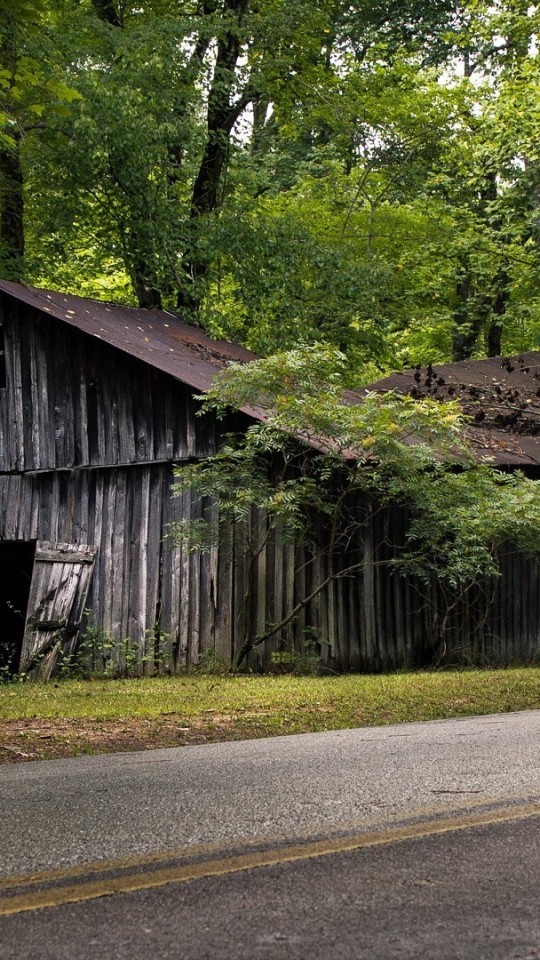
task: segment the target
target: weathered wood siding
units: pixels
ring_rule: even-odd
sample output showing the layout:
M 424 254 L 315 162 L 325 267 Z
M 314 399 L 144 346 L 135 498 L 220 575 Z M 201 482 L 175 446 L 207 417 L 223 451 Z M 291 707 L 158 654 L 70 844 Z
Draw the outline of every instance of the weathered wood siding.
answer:
M 187 459 L 212 453 L 215 446 L 213 418 L 195 416 L 197 406 L 191 390 L 159 371 L 45 315 L 5 297 L 0 302 L 3 315 L 7 387 L 0 389 L 0 472 L 46 470 L 82 466 L 99 466 Z
M 168 464 L 0 476 L 0 540 L 44 540 L 95 545 L 98 549 L 87 603 L 99 634 L 96 646 L 102 653 L 101 669 L 109 658 L 123 670 L 175 670 L 197 662 L 203 652 L 213 651 L 228 661 L 247 636 L 261 634 L 267 625 L 281 620 L 298 600 L 312 593 L 329 574 L 329 558 L 283 544 L 277 531 L 253 564 L 248 561 L 240 535 L 234 544 L 205 556 L 189 555 L 166 538 L 168 524 L 182 516 L 198 516 L 202 505 L 189 495 L 171 498 L 172 468 Z M 397 510 L 371 518 L 352 552 L 339 556 L 340 570 L 364 556 L 366 564 L 358 571 L 333 581 L 302 610 L 295 621 L 250 655 L 249 664 L 254 669 L 269 667 L 274 650 L 320 651 L 322 661 L 334 669 L 374 671 L 421 665 L 452 659 L 484 663 L 531 659 L 540 656 L 540 568 L 526 558 L 509 555 L 504 560 L 502 577 L 473 590 L 453 612 L 443 639 L 439 631 L 446 610 L 440 593 L 389 571 L 378 563 L 389 557 L 390 547 L 381 545 L 386 537 L 398 543 L 404 517 Z
M 501 558 L 501 575 L 469 590 L 457 603 L 435 584 L 425 584 L 391 571 L 386 562 L 397 556 L 405 534 L 406 517 L 404 511 L 395 508 L 371 514 L 350 549 L 334 558 L 335 571 L 345 570 L 363 558 L 360 569 L 332 581 L 301 611 L 296 621 L 249 656 L 249 665 L 255 669 L 269 667 L 273 650 L 311 651 L 314 639 L 323 663 L 336 670 L 380 671 L 447 663 L 491 664 L 540 659 L 540 564 L 509 549 Z M 301 548 L 294 553 L 274 538 L 252 571 L 251 593 L 257 600 L 250 630 L 254 636 L 262 632 L 260 624 L 278 622 L 299 598 L 309 596 L 330 574 L 330 559 Z M 244 562 L 236 571 L 235 591 L 240 597 L 246 588 L 247 574 Z M 241 638 L 243 616 L 238 610 L 236 642 Z

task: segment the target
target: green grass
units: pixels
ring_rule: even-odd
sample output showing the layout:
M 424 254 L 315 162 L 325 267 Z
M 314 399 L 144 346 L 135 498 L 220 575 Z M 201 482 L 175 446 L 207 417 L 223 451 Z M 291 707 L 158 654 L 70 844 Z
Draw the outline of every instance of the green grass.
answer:
M 377 725 L 540 708 L 540 667 L 403 673 L 377 676 L 349 675 L 326 677 L 266 676 L 211 676 L 194 674 L 180 677 L 89 681 L 64 680 L 45 685 L 17 683 L 0 685 L 0 721 L 30 718 L 90 718 L 101 721 L 128 719 L 155 720 L 172 716 L 203 729 L 218 725 L 232 736 L 255 726 L 254 735 L 326 730 L 362 725 Z

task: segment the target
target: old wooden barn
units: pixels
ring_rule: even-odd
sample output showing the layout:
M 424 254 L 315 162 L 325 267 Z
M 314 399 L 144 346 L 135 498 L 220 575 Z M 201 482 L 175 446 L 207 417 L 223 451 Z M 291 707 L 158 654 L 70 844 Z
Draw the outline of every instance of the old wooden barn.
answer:
M 189 555 L 167 537 L 170 522 L 198 514 L 202 506 L 191 496 L 171 497 L 174 465 L 214 453 L 221 428 L 211 416 L 197 417 L 195 396 L 207 389 L 216 373 L 231 361 L 248 361 L 253 356 L 241 347 L 214 341 L 167 312 L 121 307 L 1 281 L 0 286 L 0 669 L 49 675 L 62 655 L 74 650 L 83 626 L 96 670 L 176 671 L 214 653 L 228 662 L 246 636 L 259 634 L 327 578 L 329 559 L 323 555 L 306 564 L 293 546 L 274 537 L 259 555 L 247 590 L 248 564 L 239 539 L 234 550 Z M 269 666 L 274 650 L 315 649 L 333 669 L 378 670 L 431 661 L 441 655 L 435 636 L 439 612 L 436 591 L 427 596 L 413 584 L 369 562 L 384 556 L 389 540 L 398 542 L 404 521 L 398 510 L 372 517 L 353 549 L 367 560 L 359 574 L 334 580 L 280 633 L 251 655 L 250 667 Z M 475 406 L 477 445 L 494 455 L 502 468 L 520 467 L 536 476 L 540 467 L 538 353 L 502 367 L 500 360 L 410 371 L 374 386 L 461 397 Z M 540 648 L 540 597 L 538 568 L 519 557 L 508 560 L 503 578 L 456 611 L 450 633 L 453 652 L 466 659 L 503 661 L 536 657 Z M 512 390 L 528 399 L 516 419 Z M 247 409 L 242 415 L 245 425 L 258 413 Z M 350 558 L 344 555 L 337 561 L 347 567 Z

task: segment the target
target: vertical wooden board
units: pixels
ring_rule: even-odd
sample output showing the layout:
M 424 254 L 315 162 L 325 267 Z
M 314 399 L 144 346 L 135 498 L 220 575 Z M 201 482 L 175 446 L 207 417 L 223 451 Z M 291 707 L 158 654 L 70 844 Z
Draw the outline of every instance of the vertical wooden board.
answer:
M 153 418 L 153 394 L 150 371 L 147 366 L 141 364 L 138 378 L 133 381 L 131 388 L 131 397 L 135 453 L 135 460 L 140 461 L 151 461 L 155 458 L 154 443 Z
M 68 350 L 69 340 L 60 334 L 48 343 L 42 343 L 46 353 L 50 384 L 50 392 L 53 398 L 53 417 L 50 426 L 54 425 L 54 464 L 59 467 L 73 466 L 76 462 L 75 447 L 75 435 L 78 413 L 76 404 L 79 397 L 78 380 L 80 375 L 74 367 L 73 357 Z M 72 342 L 75 349 L 77 341 L 73 338 Z
M 75 364 L 78 374 L 73 380 L 76 387 L 76 396 L 74 400 L 75 423 L 74 434 L 75 449 L 74 460 L 75 464 L 86 465 L 90 463 L 89 437 L 88 385 L 89 373 L 86 345 L 80 337 L 77 342 L 77 359 Z
M 191 571 L 189 551 L 185 547 L 180 550 L 180 581 L 178 593 L 179 600 L 178 619 L 178 666 L 188 667 L 188 656 L 190 636 L 190 616 L 189 597 L 191 585 L 190 575 Z M 189 517 L 191 508 L 191 497 L 189 491 L 185 491 L 177 500 L 179 504 L 181 517 Z
M 321 634 L 323 646 L 323 662 L 331 664 L 332 658 L 332 646 L 329 633 L 330 624 L 329 621 L 329 583 L 319 593 L 317 600 L 319 605 L 321 628 Z M 320 554 L 318 567 L 320 572 L 320 580 L 321 584 L 327 580 L 329 569 L 329 565 L 327 553 L 323 550 Z
M 190 397 L 188 412 L 188 425 L 192 424 L 193 429 L 188 426 L 188 445 L 194 443 L 194 455 L 197 457 L 205 457 L 210 456 L 215 453 L 217 449 L 216 424 L 216 419 L 213 414 L 207 413 L 201 416 L 198 415 L 199 405 Z M 190 434 L 194 431 L 195 435 L 194 440 Z
M 186 450 L 188 458 L 197 456 L 197 431 L 195 423 L 195 414 L 196 412 L 195 403 L 191 394 L 186 394 L 185 398 L 186 420 Z
M 89 414 L 89 433 L 93 441 L 90 451 L 90 463 L 94 465 L 113 464 L 111 442 L 110 444 L 111 416 L 109 393 L 106 389 L 97 358 L 95 359 L 96 366 L 87 386 L 87 406 Z
M 236 524 L 233 531 L 234 540 L 233 547 L 233 624 L 234 646 L 236 656 L 248 638 L 249 622 L 246 609 L 246 578 L 247 574 L 246 561 L 245 533 L 240 524 Z M 252 665 L 250 660 L 247 665 Z
M 60 495 L 60 478 L 58 473 L 50 474 L 51 479 L 51 493 L 49 503 L 50 518 L 49 531 L 48 535 L 51 541 L 60 541 L 59 531 L 63 512 L 63 504 Z
M 521 555 L 522 577 L 522 583 L 521 587 L 522 595 L 524 636 L 526 647 L 526 658 L 530 660 L 533 655 L 534 649 L 533 632 L 531 620 L 531 593 L 533 588 L 534 578 L 534 568 L 535 564 L 534 560 L 527 560 Z
M 339 670 L 347 670 L 349 662 L 349 648 L 348 599 L 349 585 L 349 577 L 340 577 L 336 580 L 335 587 L 335 607 L 334 640 L 334 660 L 335 668 Z M 340 569 L 344 568 L 343 558 L 340 558 Z
M 158 467 L 149 467 L 150 477 L 150 510 L 148 528 L 148 607 L 153 619 L 149 625 L 152 635 L 151 640 L 155 657 L 153 667 L 160 673 L 171 672 L 173 668 L 174 654 L 174 646 L 172 634 L 164 625 L 165 558 L 164 553 L 166 531 L 165 526 L 167 515 L 167 502 L 170 498 L 170 486 L 172 471 L 168 464 L 163 464 Z
M 168 651 L 168 659 L 164 665 L 174 670 L 177 666 L 180 639 L 179 634 L 180 622 L 180 592 L 182 584 L 182 552 L 180 547 L 175 545 L 170 535 L 170 524 L 180 519 L 182 515 L 182 497 L 172 497 L 171 492 L 174 479 L 172 470 L 167 464 L 165 468 L 163 511 L 161 535 L 161 552 L 162 574 L 160 622 L 162 632 L 165 636 L 162 640 Z
M 8 419 L 8 402 L 7 387 L 0 387 L 0 473 L 8 470 L 10 466 L 9 461 L 9 442 Z M 5 298 L 0 298 L 0 325 L 2 332 L 2 337 L 4 353 L 3 360 L 4 368 L 7 373 L 7 344 L 6 346 L 8 320 L 5 307 Z
M 134 416 L 134 406 L 133 397 L 134 391 L 133 378 L 134 368 L 130 359 L 123 357 L 118 359 L 116 367 L 117 373 L 115 380 L 115 398 L 118 420 L 118 462 L 122 464 L 133 463 L 136 459 L 136 446 Z
M 279 520 L 276 526 L 275 539 L 274 580 L 274 620 L 276 624 L 283 619 L 284 613 L 284 592 L 283 588 L 284 582 L 284 548 L 282 536 L 282 525 Z M 278 633 L 279 641 L 279 648 L 281 649 L 283 645 L 283 635 Z
M 162 433 L 161 449 L 164 457 L 171 460 L 185 460 L 192 456 L 187 439 L 187 423 L 189 415 L 189 395 L 183 383 L 175 386 L 167 382 L 161 396 L 161 408 L 160 413 L 165 429 Z
M 125 546 L 127 525 L 126 524 L 126 502 L 127 496 L 125 471 L 119 470 L 115 472 L 115 491 L 114 508 L 111 512 L 113 526 L 112 549 L 112 575 L 111 579 L 113 635 L 121 637 L 123 641 L 128 639 L 127 628 L 127 604 L 124 594 L 125 584 Z
M 150 371 L 152 403 L 151 409 L 152 415 L 152 429 L 154 440 L 154 455 L 157 460 L 173 459 L 167 456 L 166 423 L 167 399 L 167 391 L 161 391 L 160 386 L 159 377 L 157 371 L 154 370 Z M 184 455 L 179 451 L 174 451 L 173 456 L 179 460 L 184 459 Z
M 8 476 L 0 474 L 0 539 L 2 540 L 7 539 L 6 532 L 7 511 L 8 497 L 8 486 L 9 480 Z
M 38 469 L 47 465 L 43 462 L 41 445 L 40 412 L 39 377 L 37 366 L 37 352 L 34 321 L 34 311 L 31 311 L 31 316 L 25 324 L 24 337 L 21 343 L 21 362 L 23 401 L 23 407 L 26 413 L 24 426 L 25 440 L 25 461 L 27 469 Z
M 10 470 L 9 453 L 9 438 L 8 415 L 8 398 L 7 385 L 0 387 L 0 473 Z M 4 353 L 2 361 L 6 370 L 6 325 L 5 310 L 0 302 L 0 325 L 3 335 L 3 343 Z
M 23 534 L 18 539 L 26 540 L 39 539 L 37 525 L 34 521 L 36 516 L 36 498 L 34 495 L 34 485 L 31 477 L 22 475 L 20 485 L 20 495 L 18 500 L 18 504 L 11 504 L 10 509 L 17 508 L 24 519 L 22 524 L 19 524 L 19 529 L 23 528 Z
M 371 519 L 366 525 L 364 537 L 363 595 L 363 631 L 365 646 L 365 658 L 368 669 L 377 670 L 376 623 L 374 573 L 373 523 Z
M 310 603 L 308 613 L 319 639 L 321 663 L 327 663 L 328 659 L 327 631 L 325 620 L 325 607 L 323 595 L 319 588 L 322 583 L 324 574 L 320 548 L 320 544 L 316 538 L 314 547 L 312 561 L 306 571 L 308 585 L 307 590 L 309 595 L 316 593 Z M 317 539 L 317 529 L 315 535 Z
M 295 547 L 293 543 L 289 543 L 285 545 L 284 556 L 284 583 L 283 587 L 284 599 L 284 616 L 288 616 L 294 608 L 294 598 L 295 576 L 296 572 L 295 567 Z M 292 650 L 294 647 L 294 625 L 292 621 L 285 627 L 286 640 L 288 647 Z
M 219 548 L 216 552 L 216 600 L 217 604 L 216 613 L 215 649 L 218 656 L 223 658 L 226 663 L 232 664 L 234 644 L 233 627 L 233 571 L 231 533 L 227 529 L 223 534 Z
M 147 610 L 148 600 L 147 582 L 148 568 L 148 535 L 150 488 L 150 476 L 148 471 L 138 469 L 129 471 L 129 482 L 126 494 L 125 515 L 126 524 L 124 542 L 125 593 L 127 612 L 125 635 L 137 647 L 139 659 L 142 663 L 146 653 Z
M 250 546 L 245 566 L 245 629 L 250 638 L 256 643 L 259 635 L 265 632 L 267 619 L 266 612 L 267 592 L 266 588 L 267 568 L 267 558 L 265 544 L 267 538 L 266 515 L 257 508 L 252 508 L 249 527 Z M 279 645 L 279 637 L 275 635 L 262 644 L 257 644 L 252 654 L 252 665 L 256 665 L 258 670 L 270 668 L 272 653 Z
M 10 468 L 9 457 L 9 441 L 8 418 L 8 410 L 7 391 L 5 387 L 0 389 L 0 472 L 6 472 Z
M 538 561 L 533 560 L 531 566 L 529 600 L 530 606 L 529 610 L 530 622 L 530 634 L 529 632 L 530 651 L 529 655 L 532 660 L 537 662 L 540 654 L 540 565 Z
M 255 599 L 253 615 L 252 619 L 254 631 L 256 636 L 260 636 L 265 632 L 267 621 L 266 598 L 267 600 L 267 575 L 268 541 L 260 551 L 254 566 L 254 593 Z M 256 522 L 258 526 L 260 537 L 267 541 L 267 523 L 266 516 L 257 510 L 257 515 Z M 267 652 L 265 658 L 265 662 L 270 666 L 270 660 Z M 268 650 L 272 649 L 271 643 Z
M 16 384 L 17 394 L 20 390 L 20 402 L 21 418 L 18 428 L 21 435 L 21 445 L 23 456 L 23 466 L 19 468 L 30 470 L 35 467 L 34 450 L 32 380 L 33 376 L 32 365 L 33 352 L 32 347 L 32 329 L 30 317 L 21 310 L 19 314 L 18 346 L 19 356 L 19 373 L 20 381 Z
M 271 531 L 269 536 L 267 546 L 265 552 L 265 596 L 264 600 L 265 620 L 265 628 L 277 622 L 275 600 L 276 553 L 277 549 L 275 531 Z
M 13 435 L 13 421 L 14 417 L 13 410 L 14 395 L 13 386 L 13 369 L 14 365 L 13 352 L 14 331 L 12 318 L 8 311 L 4 308 L 4 341 L 6 372 L 5 407 L 4 427 L 5 433 L 5 447 L 2 452 L 2 458 L 3 470 L 9 471 L 15 469 L 16 465 L 14 452 L 15 448 L 15 439 Z
M 89 475 L 87 471 L 79 471 L 71 475 L 73 484 L 75 488 L 75 502 L 76 508 L 73 526 L 73 538 L 74 542 L 89 542 L 89 494 L 88 487 Z
M 200 614 L 199 618 L 200 628 L 199 644 L 201 653 L 209 652 L 212 653 L 215 651 L 215 607 L 212 595 L 212 568 L 210 555 L 206 552 L 199 556 L 200 604 Z
M 170 402 L 170 394 L 167 389 L 160 400 L 159 409 L 155 411 L 159 418 L 161 427 L 162 446 L 160 452 L 160 458 L 171 460 L 175 457 L 175 449 L 176 445 L 175 440 L 177 412 L 175 405 Z M 186 452 L 182 454 L 182 458 L 190 455 Z M 181 415 L 181 409 L 177 413 Z
M 59 510 L 61 536 L 58 537 L 61 540 L 72 542 L 82 542 L 78 532 L 79 528 L 80 492 L 79 486 L 76 481 L 76 475 L 67 472 L 63 472 L 59 474 L 60 482 L 60 502 L 64 505 L 63 510 Z
M 200 558 L 200 643 L 201 651 L 208 651 L 215 652 L 216 636 L 216 617 L 218 604 L 217 559 L 217 549 L 213 548 L 203 553 Z M 215 507 L 207 497 L 201 505 L 203 514 L 212 525 L 217 526 L 217 512 Z
M 56 461 L 55 450 L 55 411 L 53 385 L 53 371 L 47 352 L 47 342 L 50 338 L 50 330 L 46 330 L 45 325 L 47 321 L 36 313 L 34 327 L 34 346 L 36 357 L 37 416 L 34 410 L 34 415 L 37 420 L 40 439 L 42 468 L 54 469 Z M 69 367 L 67 363 L 64 372 L 64 382 L 69 376 Z
M 500 605 L 500 585 L 497 578 L 491 578 L 489 586 L 489 590 L 487 602 L 487 612 L 485 630 L 492 656 L 495 650 L 500 655 L 501 636 L 500 638 L 500 618 L 501 614 Z
M 374 644 L 375 656 L 380 668 L 384 669 L 392 663 L 393 657 L 393 651 L 391 643 L 385 644 L 382 640 L 383 635 L 381 618 L 383 609 L 384 581 L 386 573 L 379 564 L 381 544 L 383 514 L 378 510 L 373 517 L 372 553 L 373 573 L 373 602 L 375 613 L 373 618 Z
M 335 582 L 332 578 L 334 559 L 326 551 L 322 559 L 322 570 L 323 580 L 329 580 L 321 595 L 321 598 L 324 609 L 325 628 L 328 660 L 333 664 L 335 655 L 335 645 L 334 641 L 335 633 Z
M 54 474 L 49 473 L 42 476 L 40 480 L 38 497 L 39 501 L 40 524 L 39 529 L 40 539 L 52 541 L 51 532 L 51 513 L 50 506 L 52 498 L 52 489 L 54 482 Z
M 189 594 L 186 599 L 189 611 L 188 648 L 187 653 L 188 666 L 195 665 L 199 662 L 200 656 L 204 652 L 201 646 L 201 555 L 196 551 L 189 557 L 190 575 L 189 574 L 190 584 Z M 190 514 L 193 520 L 201 517 L 201 504 L 198 496 L 191 494 Z
M 20 507 L 22 477 L 15 475 L 10 475 L 4 478 L 4 490 L 2 519 L 3 529 L 3 539 L 10 540 L 17 539 Z
M 157 638 L 160 633 L 161 581 L 162 573 L 161 568 L 163 525 L 163 502 L 164 492 L 167 488 L 163 468 L 143 467 L 144 474 L 149 474 L 150 482 L 150 488 L 147 530 L 147 550 L 146 561 L 147 567 L 146 580 L 147 602 L 146 623 L 145 630 L 149 672 L 153 672 L 155 666 L 153 660 L 155 653 L 160 651 L 156 650 Z
M 129 649 L 131 672 L 152 672 L 152 665 L 149 659 L 153 654 L 150 634 L 153 615 L 149 598 L 148 584 L 149 574 L 149 552 L 150 474 L 148 469 L 122 469 L 126 490 L 125 517 L 123 552 L 124 556 L 124 577 L 123 590 L 125 610 L 122 631 Z
M 529 585 L 528 602 L 529 610 L 529 659 L 538 662 L 539 644 L 539 631 L 540 627 L 538 617 L 538 596 L 540 588 L 540 579 L 538 575 L 538 561 L 531 561 L 529 573 Z
M 532 651 L 531 638 L 530 613 L 530 597 L 532 562 L 527 560 L 520 554 L 521 578 L 522 625 L 525 655 L 526 659 L 530 659 Z
M 508 640 L 509 636 L 508 631 L 507 600 L 508 593 L 512 590 L 512 580 L 511 571 L 508 567 L 505 559 L 503 559 L 507 572 L 505 577 L 504 572 L 499 583 L 500 607 L 500 642 L 501 648 L 507 651 L 508 647 Z
M 27 478 L 24 474 L 18 478 L 13 477 L 10 486 L 9 500 L 7 509 L 13 520 L 10 539 L 24 540 L 29 539 L 29 524 L 31 520 L 32 514 L 31 487 L 28 485 Z
M 104 628 L 104 612 L 103 608 L 104 594 L 104 586 L 103 572 L 105 551 L 102 538 L 104 471 L 89 471 L 86 473 L 88 496 L 88 519 L 89 541 L 99 547 L 89 592 L 88 605 L 92 615 L 92 619 Z
M 380 569 L 381 579 L 382 608 L 381 613 L 381 635 L 384 643 L 388 642 L 394 653 L 395 663 L 401 657 L 401 662 L 406 663 L 406 650 L 394 619 L 394 576 L 388 562 L 396 555 L 397 548 L 395 544 L 394 525 L 391 509 L 385 508 L 382 520 L 382 539 L 380 549 L 380 559 L 383 565 Z
M 306 596 L 306 571 L 305 567 L 306 559 L 306 552 L 305 545 L 303 542 L 296 545 L 295 552 L 295 567 L 294 590 L 293 602 L 295 606 L 305 600 Z M 312 639 L 311 633 L 308 629 L 307 612 L 304 604 L 300 610 L 296 618 L 293 629 L 294 637 L 294 645 L 297 650 L 303 650 L 305 642 L 311 643 Z
M 359 586 L 360 580 L 359 571 L 355 570 L 346 579 L 346 588 L 343 593 L 344 616 L 347 627 L 345 636 L 340 628 L 340 641 L 339 656 L 344 658 L 344 670 L 358 670 L 360 666 L 360 644 L 358 618 L 358 612 L 361 607 L 361 599 L 359 593 Z M 358 549 L 360 541 L 361 532 L 359 528 L 355 536 L 354 549 L 347 552 L 344 557 L 343 564 L 347 566 L 358 563 L 359 558 Z
M 120 449 L 120 436 L 122 424 L 120 419 L 119 400 L 118 369 L 116 358 L 106 357 L 108 376 L 104 379 L 103 392 L 106 399 L 105 414 L 105 450 L 106 462 L 112 464 L 121 464 Z
M 14 304 L 10 311 L 10 321 L 9 328 L 11 332 L 10 349 L 6 351 L 7 367 L 7 384 L 9 412 L 10 438 L 10 458 L 11 468 L 21 471 L 25 469 L 24 442 L 25 424 L 27 419 L 23 403 L 22 375 L 21 362 L 21 333 L 20 312 L 19 307 Z
M 113 549 L 115 544 L 114 531 L 116 492 L 116 470 L 106 471 L 103 477 L 103 491 L 100 520 L 102 533 L 100 542 L 99 563 L 101 598 L 100 607 L 103 627 L 108 636 L 120 639 L 117 631 L 119 625 L 114 623 L 113 602 Z

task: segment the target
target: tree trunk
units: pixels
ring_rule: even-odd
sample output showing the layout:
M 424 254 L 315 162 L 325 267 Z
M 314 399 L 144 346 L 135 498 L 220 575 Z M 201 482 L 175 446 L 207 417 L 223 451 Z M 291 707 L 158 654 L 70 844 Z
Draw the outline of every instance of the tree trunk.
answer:
M 231 20 L 231 25 L 218 41 L 215 68 L 208 99 L 206 144 L 192 192 L 190 217 L 192 226 L 190 241 L 187 246 L 182 267 L 184 283 L 178 292 L 177 305 L 187 322 L 196 322 L 202 296 L 202 285 L 208 273 L 208 257 L 201 250 L 197 241 L 197 227 L 202 218 L 214 212 L 220 203 L 220 195 L 229 152 L 231 131 L 238 117 L 252 99 L 246 92 L 236 103 L 231 103 L 236 79 L 236 69 L 241 49 L 241 28 L 249 7 L 249 0 L 226 0 L 222 17 Z
M 21 131 L 17 123 L 11 135 L 14 141 L 13 145 L 5 144 L 0 147 L 0 259 L 3 276 L 13 280 L 21 280 L 24 270 L 24 181 L 20 153 Z M 8 72 L 10 88 L 14 84 L 18 63 L 17 38 L 14 16 L 3 10 L 0 14 L 0 62 L 4 70 Z M 9 90 L 4 105 L 4 113 L 15 116 Z
M 122 27 L 123 25 L 121 17 L 117 11 L 115 4 L 112 0 L 92 0 L 92 6 L 99 19 L 114 27 Z
M 509 278 L 505 269 L 501 268 L 496 279 L 496 291 L 493 299 L 492 314 L 486 333 L 486 348 L 488 357 L 493 357 L 500 356 L 502 351 L 502 345 L 503 319 L 505 315 L 509 299 Z
M 17 135 L 16 144 L 12 148 L 4 147 L 0 152 L 0 235 L 2 275 L 11 280 L 21 280 L 24 273 L 24 250 L 25 246 L 24 229 L 24 200 L 23 187 L 24 183 L 20 155 L 20 141 Z
M 454 330 L 452 342 L 452 361 L 462 361 L 470 358 L 483 326 L 483 317 L 479 315 L 479 312 L 474 310 L 472 277 L 467 267 L 456 284 L 456 291 L 458 299 L 458 305 L 454 313 Z

